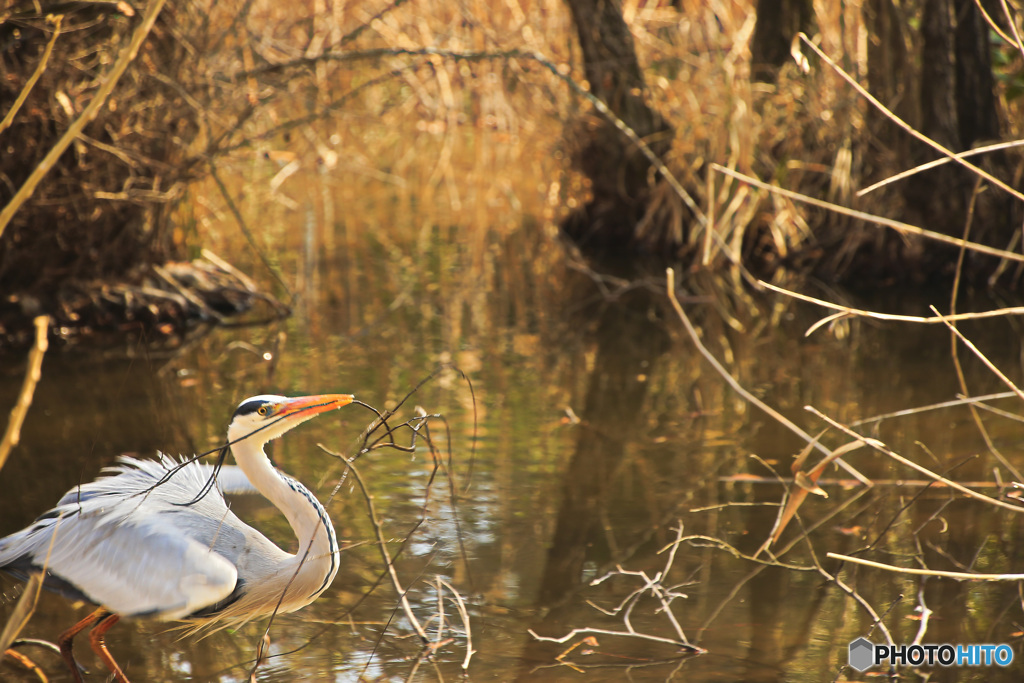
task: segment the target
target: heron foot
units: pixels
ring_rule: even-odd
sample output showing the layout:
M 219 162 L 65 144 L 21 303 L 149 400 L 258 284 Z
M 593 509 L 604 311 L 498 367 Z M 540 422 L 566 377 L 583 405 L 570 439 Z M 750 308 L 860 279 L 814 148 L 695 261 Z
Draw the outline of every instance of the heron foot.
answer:
M 75 683 L 85 683 L 83 676 L 84 670 L 75 659 L 73 651 L 73 638 L 84 630 L 92 627 L 90 634 L 90 643 L 93 650 L 113 675 L 116 683 L 131 683 L 125 675 L 105 645 L 104 638 L 107 631 L 120 619 L 119 615 L 113 614 L 102 608 L 94 611 L 59 636 L 58 643 L 61 654 L 70 670 Z
M 73 649 L 73 639 L 77 634 L 93 625 L 108 614 L 103 608 L 94 611 L 60 635 L 58 639 L 58 645 L 62 656 L 71 672 L 72 677 L 75 683 L 85 683 L 83 676 L 84 669 L 79 665 L 74 656 Z
M 130 683 L 126 676 L 113 657 L 107 648 L 104 641 L 105 633 L 121 618 L 116 614 L 108 614 L 94 627 L 90 633 L 90 643 L 93 650 L 100 658 L 113 675 L 116 683 Z

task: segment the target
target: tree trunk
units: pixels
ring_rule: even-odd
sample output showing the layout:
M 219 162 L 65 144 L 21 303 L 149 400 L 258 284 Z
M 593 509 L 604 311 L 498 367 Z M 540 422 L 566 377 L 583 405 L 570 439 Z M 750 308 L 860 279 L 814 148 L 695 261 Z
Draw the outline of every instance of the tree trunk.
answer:
M 869 0 L 864 8 L 866 26 L 869 37 L 867 77 L 870 91 L 901 118 L 927 136 L 954 151 L 966 150 L 984 140 L 998 139 L 1000 132 L 987 26 L 973 0 L 923 0 L 916 18 L 914 8 L 888 0 Z M 1014 210 L 1005 192 L 993 189 L 975 196 L 978 185 L 977 175 L 956 164 L 947 164 L 914 176 L 892 189 L 901 193 L 906 221 L 954 236 L 962 236 L 969 217 L 973 217 L 970 238 L 997 247 L 1007 247 L 1019 221 L 1010 218 Z M 939 153 L 926 144 L 914 140 L 883 115 L 872 109 L 867 116 L 869 134 L 865 151 L 866 183 L 938 158 Z M 864 260 L 889 270 L 899 269 L 925 276 L 950 274 L 956 261 L 954 250 L 920 240 L 908 240 L 891 233 L 879 233 L 870 245 L 861 243 Z M 988 155 L 971 160 L 1001 177 L 1008 177 L 1003 155 Z M 982 272 L 991 272 L 995 264 L 989 257 L 975 263 Z M 915 75 L 908 67 L 919 61 L 921 71 Z M 913 32 L 909 25 L 918 17 L 919 29 Z
M 927 0 L 924 4 L 921 27 L 924 42 L 920 91 L 922 117 L 920 131 L 955 151 L 964 151 L 982 141 L 996 140 L 1000 134 L 987 26 L 973 0 Z M 949 164 L 916 176 L 907 183 L 905 196 L 924 226 L 955 236 L 962 235 L 967 224 L 972 198 L 979 187 L 977 175 L 956 164 Z M 975 197 L 970 239 L 999 247 L 1006 247 L 1018 226 L 1010 218 L 1012 211 L 1010 199 L 1002 190 L 992 189 Z M 983 165 L 997 176 L 1006 177 L 1004 156 L 996 154 L 973 159 L 972 163 Z M 936 152 L 917 144 L 908 167 L 935 158 Z M 977 265 L 991 271 L 992 259 L 983 259 Z M 942 260 L 949 254 L 935 254 Z
M 810 26 L 813 15 L 813 4 L 811 0 L 758 0 L 756 10 L 756 23 L 751 45 L 752 75 L 758 81 L 774 81 L 777 70 L 789 59 L 792 41 L 799 32 L 806 32 Z
M 602 118 L 584 128 L 585 140 L 574 161 L 592 183 L 592 201 L 568 218 L 563 226 L 567 234 L 584 248 L 591 247 L 598 251 L 617 250 L 634 243 L 636 225 L 647 207 L 650 191 L 650 163 L 612 123 Z M 630 31 L 623 18 L 620 5 L 614 0 L 567 0 L 576 27 L 584 64 L 584 72 L 592 94 L 602 101 L 658 155 L 662 156 L 670 149 L 673 130 L 645 101 L 646 85 Z

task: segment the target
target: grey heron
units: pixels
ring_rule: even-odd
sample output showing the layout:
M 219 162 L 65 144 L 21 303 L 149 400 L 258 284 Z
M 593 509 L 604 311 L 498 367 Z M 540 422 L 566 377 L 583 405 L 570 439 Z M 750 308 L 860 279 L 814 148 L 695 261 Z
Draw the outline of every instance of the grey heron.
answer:
M 102 477 L 72 489 L 51 509 L 26 528 L 0 540 L 0 570 L 22 578 L 45 570 L 44 586 L 70 597 L 99 607 L 59 637 L 60 650 L 78 683 L 83 681 L 71 647 L 74 636 L 89 627 L 92 648 L 120 683 L 128 680 L 103 643 L 104 633 L 122 617 L 148 617 L 170 621 L 184 621 L 188 630 L 216 630 L 275 613 L 293 612 L 311 603 L 329 586 L 339 569 L 338 542 L 329 515 L 310 490 L 269 463 L 264 444 L 317 415 L 350 404 L 352 395 L 327 394 L 294 398 L 272 395 L 250 397 L 239 404 L 228 427 L 227 439 L 238 468 L 223 467 L 218 479 L 233 481 L 222 488 L 253 488 L 272 502 L 286 517 L 299 541 L 297 554 L 287 553 L 229 511 L 221 488 L 209 488 L 213 466 L 162 455 L 157 461 L 124 457 Z

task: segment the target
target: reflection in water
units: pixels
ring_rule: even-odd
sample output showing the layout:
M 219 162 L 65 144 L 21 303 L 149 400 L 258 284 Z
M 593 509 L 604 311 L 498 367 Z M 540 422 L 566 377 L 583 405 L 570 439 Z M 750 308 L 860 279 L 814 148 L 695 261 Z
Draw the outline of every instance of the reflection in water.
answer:
M 197 452 L 219 443 L 232 406 L 242 397 L 261 392 L 350 391 L 379 407 L 399 397 L 447 356 L 472 367 L 479 419 L 471 478 L 468 445 L 475 432 L 466 385 L 448 377 L 425 386 L 414 402 L 447 416 L 460 502 L 453 509 L 441 480 L 425 495 L 433 463 L 426 454 L 377 453 L 361 464 L 389 537 L 401 540 L 426 512 L 426 516 L 395 563 L 421 620 L 438 612 L 430 578 L 438 573 L 454 583 L 470 603 L 475 650 L 469 676 L 484 679 L 560 680 L 579 675 L 554 659 L 567 647 L 533 641 L 526 629 L 557 637 L 576 627 L 621 628 L 621 619 L 603 616 L 586 601 L 612 608 L 637 586 L 616 578 L 591 588 L 587 580 L 619 561 L 629 570 L 659 571 L 677 519 L 689 533 L 720 537 L 747 553 L 762 543 L 774 519 L 778 502 L 781 486 L 743 482 L 738 475 L 767 473 L 749 455 L 754 452 L 782 473 L 801 444 L 733 396 L 657 315 L 657 293 L 599 309 L 589 327 L 564 319 L 564 301 L 521 289 L 519 275 L 505 274 L 515 291 L 493 290 L 484 298 L 419 288 L 420 282 L 379 279 L 380 291 L 333 302 L 310 327 L 295 319 L 267 328 L 220 331 L 173 360 L 98 361 L 88 356 L 50 354 L 21 444 L 0 474 L 0 535 L 23 526 L 73 484 L 91 479 L 119 453 Z M 627 660 L 632 680 L 664 680 L 673 674 L 703 680 L 831 680 L 842 667 L 845 644 L 872 628 L 862 609 L 814 571 L 761 570 L 720 550 L 684 545 L 668 580 L 690 596 L 673 604 L 687 634 L 710 652 L 682 662 L 667 648 L 606 637 L 573 653 L 589 680 L 622 681 Z M 753 336 L 727 328 L 709 306 L 690 304 L 708 343 L 743 383 L 811 432 L 816 426 L 801 407 L 809 403 L 846 421 L 949 398 L 959 389 L 948 373 L 948 339 L 941 331 L 856 324 L 846 340 L 799 337 L 809 321 L 795 320 Z M 800 511 L 817 547 L 847 554 L 872 544 L 900 564 L 989 571 L 1024 566 L 1020 521 L 950 497 L 944 489 L 884 484 L 908 474 L 864 449 L 849 460 L 881 484 L 866 494 L 826 485 L 831 498 L 809 500 Z M 333 587 L 305 611 L 280 617 L 271 632 L 273 657 L 261 671 L 260 681 L 374 678 L 404 681 L 418 652 L 386 583 L 378 585 L 382 569 L 361 499 L 346 486 L 328 506 L 344 546 L 341 571 Z M 1021 617 L 1016 585 L 972 585 L 845 568 L 843 578 L 888 615 L 886 622 L 901 643 L 914 640 L 919 592 L 933 611 L 928 641 L 1011 642 Z M 156 623 L 135 619 L 110 636 L 111 649 L 138 680 L 243 681 L 265 622 L 198 641 L 180 641 Z M 967 479 L 989 480 L 992 465 L 967 413 L 957 410 L 919 414 L 874 425 L 871 432 L 908 457 L 946 469 Z M 371 417 L 354 412 L 313 424 L 273 447 L 273 458 L 326 499 L 341 474 L 336 462 L 318 454 L 317 441 L 344 452 Z M 25 635 L 51 639 L 80 613 L 59 598 L 45 594 Z M 234 510 L 289 550 L 290 532 L 278 512 L 255 501 L 239 501 Z M 457 637 L 415 679 L 458 676 L 466 644 Z M 994 442 L 1015 461 L 1020 426 L 1003 417 L 985 417 Z M 985 351 L 1006 369 L 1018 352 L 1012 335 L 988 334 Z M 636 628 L 657 634 L 667 627 L 655 605 L 642 601 L 633 617 Z M 969 362 L 965 371 L 976 394 L 999 388 L 982 366 Z M 931 680 L 999 679 L 1000 671 L 936 671 Z M 0 577 L 0 619 L 20 592 L 19 583 Z M 20 380 L 20 357 L 3 374 L 4 395 L 13 398 Z M 806 544 L 798 543 L 784 560 L 812 568 Z M 582 419 L 576 426 L 558 422 L 568 404 Z M 0 679 L 30 680 L 4 662 Z M 40 655 L 45 669 L 62 676 L 61 664 Z M 453 308 L 475 312 L 452 325 Z
M 537 598 L 539 606 L 550 607 L 566 599 L 583 581 L 585 565 L 605 565 L 611 556 L 604 531 L 620 511 L 612 494 L 612 483 L 624 474 L 626 450 L 644 424 L 645 400 L 650 376 L 657 372 L 656 361 L 668 348 L 668 339 L 664 328 L 648 316 L 654 304 L 648 290 L 637 290 L 623 300 L 604 306 L 599 315 L 596 331 L 596 352 L 576 430 L 577 440 L 564 477 L 560 503 Z
M 17 482 L 17 495 L 0 495 L 0 515 L 6 532 L 19 522 L 25 525 L 74 485 L 91 480 L 101 467 L 113 464 L 115 456 L 122 453 L 150 456 L 159 448 L 179 447 L 184 452 L 194 452 L 196 443 L 188 436 L 194 432 L 185 425 L 195 421 L 191 404 L 183 400 L 183 394 L 170 373 L 154 373 L 150 364 L 144 361 L 117 361 L 51 352 L 44 361 L 42 377 L 22 433 L 22 441 L 0 474 L 3 482 Z M 17 395 L 23 368 L 19 359 L 10 358 L 0 373 L 0 394 L 12 401 Z

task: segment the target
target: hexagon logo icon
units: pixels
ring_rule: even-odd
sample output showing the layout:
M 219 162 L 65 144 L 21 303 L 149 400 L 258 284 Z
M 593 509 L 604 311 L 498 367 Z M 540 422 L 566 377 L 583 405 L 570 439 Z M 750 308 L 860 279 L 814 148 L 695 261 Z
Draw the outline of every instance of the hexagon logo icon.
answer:
M 848 664 L 861 673 L 874 665 L 874 644 L 863 636 L 849 643 Z

